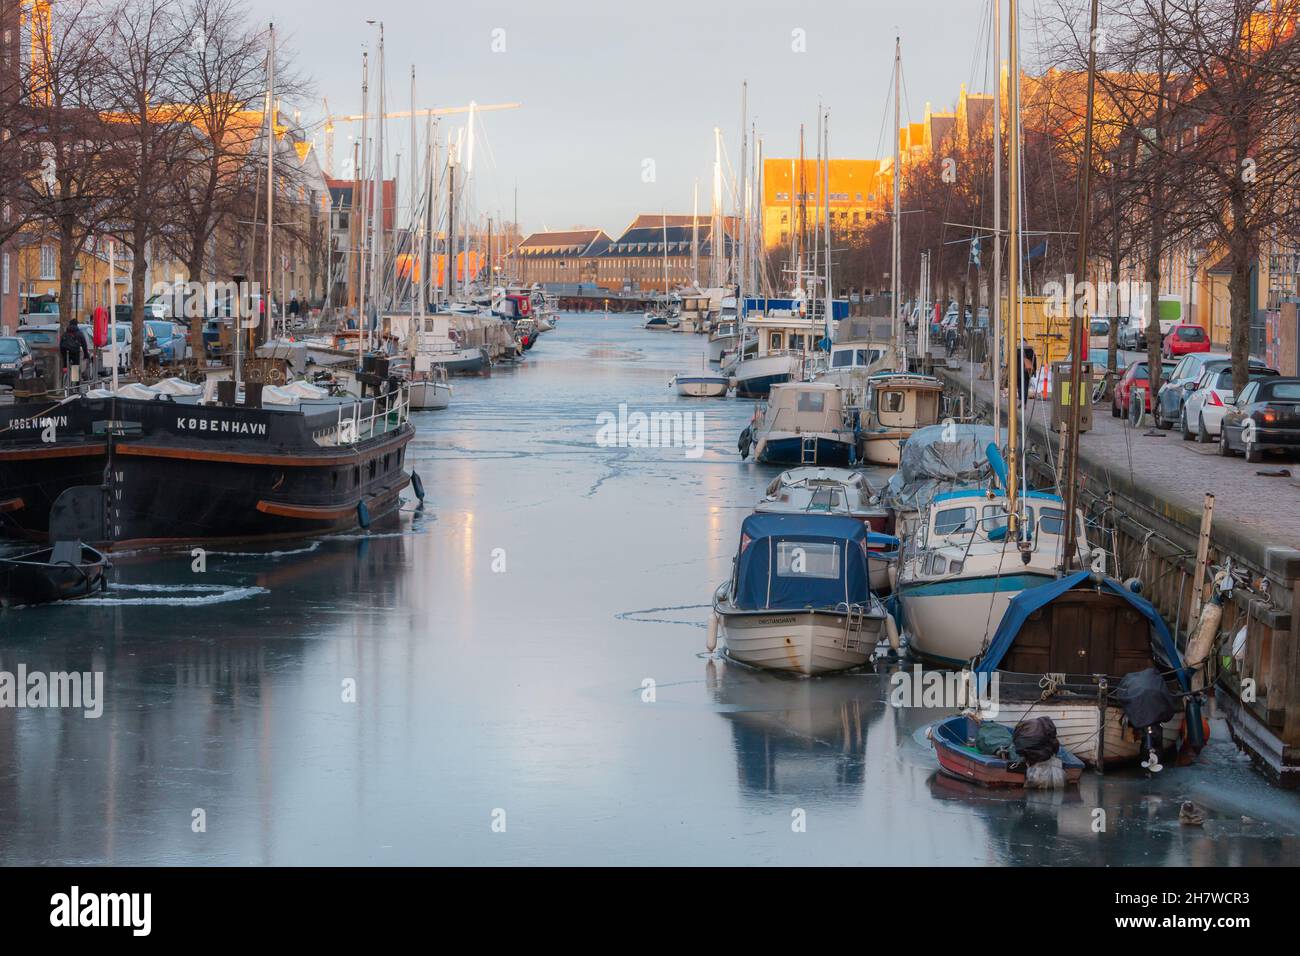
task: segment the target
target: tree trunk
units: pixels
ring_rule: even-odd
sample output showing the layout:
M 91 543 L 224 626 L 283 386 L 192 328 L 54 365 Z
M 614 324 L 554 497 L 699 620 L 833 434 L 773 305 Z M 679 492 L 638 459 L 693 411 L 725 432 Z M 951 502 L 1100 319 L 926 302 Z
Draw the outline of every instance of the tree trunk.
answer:
M 188 337 L 192 355 L 201 368 L 204 362 L 203 328 L 209 305 L 208 298 L 205 293 L 202 297 L 201 307 L 187 309 L 188 329 Z M 192 243 L 186 264 L 188 279 L 191 283 L 202 283 L 202 271 L 205 243 L 196 238 Z
M 144 370 L 144 318 L 145 284 L 147 264 L 144 250 L 146 245 L 142 229 L 136 228 L 136 241 L 133 253 L 131 276 L 132 300 L 132 348 L 131 353 L 132 369 Z
M 1250 257 L 1233 250 L 1233 270 L 1229 282 L 1230 304 L 1230 332 L 1229 336 L 1234 394 L 1240 395 L 1248 381 L 1248 364 L 1250 340 Z

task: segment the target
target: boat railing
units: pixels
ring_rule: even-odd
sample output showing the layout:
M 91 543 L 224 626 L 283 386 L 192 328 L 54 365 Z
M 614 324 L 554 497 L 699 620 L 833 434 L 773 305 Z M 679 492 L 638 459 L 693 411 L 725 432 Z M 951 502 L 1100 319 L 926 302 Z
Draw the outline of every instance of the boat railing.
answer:
M 402 427 L 409 418 L 410 409 L 409 386 L 404 381 L 395 389 L 373 398 L 358 400 L 350 404 L 339 404 L 337 413 L 336 444 L 341 445 L 357 444 Z

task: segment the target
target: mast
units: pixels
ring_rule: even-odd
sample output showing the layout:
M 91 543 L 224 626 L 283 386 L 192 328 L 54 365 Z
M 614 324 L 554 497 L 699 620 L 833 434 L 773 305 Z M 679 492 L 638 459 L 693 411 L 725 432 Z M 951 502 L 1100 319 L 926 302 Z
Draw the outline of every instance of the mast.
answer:
M 272 286 L 273 250 L 273 202 L 275 193 L 274 184 L 275 105 L 274 94 L 274 48 L 275 38 L 274 23 L 269 25 L 267 64 L 267 112 L 268 126 L 267 159 L 266 256 L 266 280 L 268 293 Z M 267 336 L 273 338 L 274 323 L 269 302 L 264 294 L 263 299 L 266 304 L 266 318 L 268 323 Z M 282 301 L 281 308 L 286 307 Z
M 384 33 L 383 24 L 380 21 L 377 76 L 378 90 L 377 94 L 374 197 L 372 202 L 373 232 L 371 251 L 371 283 L 376 325 L 379 313 L 384 307 L 383 293 L 384 217 L 384 132 L 386 105 L 385 92 Z M 358 353 L 364 350 L 363 341 L 371 332 L 369 319 L 367 315 L 366 335 L 358 335 Z
M 1017 0 L 1008 0 L 1009 24 L 1009 103 L 1011 119 L 1008 160 L 1008 294 L 1010 305 L 1009 326 L 1007 336 L 1009 387 L 1007 485 L 1008 534 L 1015 542 L 1019 540 L 1018 488 L 1019 454 L 1019 422 L 1020 380 L 1023 370 L 1018 359 L 1021 302 L 1019 290 L 1021 258 L 1020 254 L 1019 167 L 1019 68 Z
M 741 183 L 738 212 L 740 217 L 738 233 L 739 247 L 737 251 L 739 259 L 735 277 L 737 285 L 737 302 L 747 283 L 747 258 L 749 243 L 746 233 L 749 219 L 748 196 L 749 181 L 748 152 L 747 80 L 742 82 L 741 153 L 740 159 Z
M 824 243 L 824 278 L 825 282 L 824 295 L 825 330 L 828 353 L 833 339 L 833 297 L 831 285 L 832 279 L 830 205 L 829 182 L 830 178 L 829 131 L 829 110 L 826 110 L 823 123 L 824 168 L 822 190 L 825 196 Z
M 720 215 L 722 186 L 721 179 L 721 141 L 719 128 L 715 127 L 715 158 L 713 172 L 713 191 L 711 217 L 711 263 L 710 286 L 715 288 L 722 285 L 722 265 L 719 257 L 720 249 L 724 243 L 720 226 Z
M 696 179 L 693 192 L 692 241 L 692 281 L 696 290 L 700 290 L 699 268 L 698 223 L 698 179 Z
M 1079 434 L 1081 412 L 1082 366 L 1087 354 L 1087 335 L 1081 310 L 1087 308 L 1076 301 L 1071 303 L 1071 339 L 1070 416 L 1066 481 L 1066 521 L 1067 535 L 1064 543 L 1061 567 L 1064 573 L 1070 573 L 1076 553 L 1076 511 Z M 1096 67 L 1098 0 L 1091 0 L 1090 17 L 1087 97 L 1080 191 L 1080 221 L 1076 265 L 1076 284 L 1086 280 L 1087 255 L 1090 221 L 1090 171 L 1092 155 Z
M 994 399 L 992 417 L 995 443 L 1000 444 L 1001 406 L 1000 398 L 1002 362 L 1001 339 L 1002 335 L 1001 292 L 1001 248 L 1002 242 L 1001 211 L 1002 146 L 1001 141 L 1002 114 L 1001 15 L 1001 0 L 993 0 L 995 85 L 993 132 L 993 194 L 994 222 L 993 271 L 991 292 L 993 315 L 992 372 Z
M 363 327 L 366 308 L 367 263 L 366 256 L 369 235 L 368 222 L 369 196 L 368 157 L 368 51 L 364 51 L 362 67 L 362 117 L 360 146 L 361 158 L 356 172 L 358 188 L 354 196 L 354 208 L 351 216 L 358 221 L 357 274 L 358 335 Z
M 452 301 L 456 292 L 457 244 L 456 239 L 456 204 L 455 181 L 456 155 L 458 149 L 454 150 L 449 141 L 448 152 L 448 203 L 447 262 L 448 279 L 446 288 L 448 305 Z M 457 147 L 459 144 L 459 132 L 458 134 Z
M 894 122 L 893 199 L 891 267 L 891 295 L 892 327 L 896 353 L 896 366 L 899 371 L 906 371 L 906 364 L 903 338 L 899 326 L 900 309 L 898 300 L 899 289 L 901 222 L 900 198 L 901 190 L 901 40 L 896 36 L 894 91 Z
M 666 217 L 666 213 L 661 211 L 662 221 L 663 253 L 663 267 L 664 293 L 666 297 L 669 290 L 668 245 L 668 238 Z

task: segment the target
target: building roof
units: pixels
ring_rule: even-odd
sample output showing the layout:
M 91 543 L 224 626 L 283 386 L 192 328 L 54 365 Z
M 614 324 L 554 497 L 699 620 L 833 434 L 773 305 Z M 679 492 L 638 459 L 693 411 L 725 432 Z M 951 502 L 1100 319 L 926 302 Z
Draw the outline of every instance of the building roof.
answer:
M 522 241 L 517 249 L 517 254 L 531 258 L 575 257 L 588 257 L 603 254 L 610 241 L 609 236 L 601 229 L 584 229 L 578 230 L 534 232 Z
M 702 258 L 712 255 L 712 229 L 709 223 L 701 222 L 697 229 L 690 226 L 691 217 L 685 215 L 686 225 L 672 225 L 669 217 L 670 224 L 666 228 L 661 224 L 637 227 L 635 223 L 612 243 L 603 255 L 607 257 L 661 256 L 665 254 L 664 245 L 666 241 L 668 256 L 690 255 L 693 241 L 698 238 L 698 253 Z M 724 230 L 726 241 L 725 252 L 730 252 L 734 239 Z

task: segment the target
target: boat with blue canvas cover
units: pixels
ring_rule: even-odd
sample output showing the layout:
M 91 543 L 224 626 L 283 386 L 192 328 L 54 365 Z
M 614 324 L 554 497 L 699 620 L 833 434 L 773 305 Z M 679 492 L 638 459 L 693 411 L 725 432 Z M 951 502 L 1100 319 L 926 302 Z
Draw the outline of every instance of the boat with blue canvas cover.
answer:
M 731 659 L 755 666 L 811 676 L 847 669 L 867 663 L 886 630 L 887 611 L 869 585 L 869 531 L 862 522 L 852 518 L 779 514 L 752 514 L 744 520 L 731 578 L 715 589 L 708 646 L 713 651 L 720 636 Z
M 1198 702 L 1190 696 L 1190 676 L 1165 621 L 1150 603 L 1117 580 L 1082 569 L 1012 598 L 989 644 L 974 662 L 975 676 L 998 675 L 997 721 L 1013 725 L 1029 717 L 1049 717 L 1056 726 L 1059 743 L 1089 765 L 1112 765 L 1142 760 L 1147 770 L 1160 770 L 1159 756 L 1185 742 L 1198 750 L 1205 740 Z

